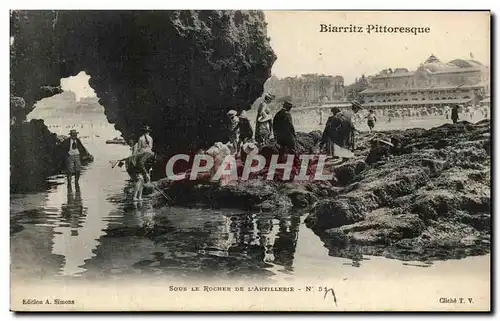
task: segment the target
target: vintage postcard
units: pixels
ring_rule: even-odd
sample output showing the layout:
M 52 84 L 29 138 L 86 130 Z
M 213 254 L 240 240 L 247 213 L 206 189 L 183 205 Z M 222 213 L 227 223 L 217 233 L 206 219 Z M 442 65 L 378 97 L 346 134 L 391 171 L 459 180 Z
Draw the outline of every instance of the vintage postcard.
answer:
M 11 10 L 10 15 L 10 298 L 11 311 L 491 311 L 491 164 L 490 11 L 248 11 L 82 10 Z

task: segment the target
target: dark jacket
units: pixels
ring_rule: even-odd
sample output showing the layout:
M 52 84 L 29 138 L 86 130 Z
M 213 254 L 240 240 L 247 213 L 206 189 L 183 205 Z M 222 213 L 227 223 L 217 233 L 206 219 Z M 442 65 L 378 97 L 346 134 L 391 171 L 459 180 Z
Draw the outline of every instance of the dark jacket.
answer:
M 350 118 L 350 115 L 341 112 L 329 117 L 324 130 L 321 142 L 325 143 L 329 140 L 342 147 L 346 148 L 353 147 L 354 133 L 354 127 Z
M 451 119 L 456 119 L 456 121 L 459 117 L 458 112 L 458 108 L 453 108 L 451 111 Z
M 273 132 L 277 142 L 281 145 L 283 143 L 295 143 L 296 139 L 296 135 L 293 123 L 293 120 L 290 112 L 282 108 L 274 117 L 273 122 Z
M 248 119 L 244 117 L 239 117 L 239 122 L 237 126 L 239 129 L 240 141 L 244 141 L 243 142 L 247 140 L 252 139 L 253 135 L 253 130 L 250 123 Z
M 60 151 L 60 153 L 61 157 L 67 157 L 70 146 L 71 138 L 67 138 L 59 145 Z M 81 157 L 87 156 L 89 154 L 85 147 L 83 145 L 79 138 L 76 138 L 77 147 L 79 151 Z

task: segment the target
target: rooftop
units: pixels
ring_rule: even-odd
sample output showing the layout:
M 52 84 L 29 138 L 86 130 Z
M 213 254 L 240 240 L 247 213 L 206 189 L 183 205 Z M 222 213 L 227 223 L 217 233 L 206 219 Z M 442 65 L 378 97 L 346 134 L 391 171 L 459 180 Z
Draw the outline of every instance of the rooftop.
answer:
M 363 104 L 363 107 L 375 107 L 396 106 L 408 106 L 413 105 L 444 104 L 463 104 L 468 102 L 472 100 L 470 99 L 448 99 L 446 100 L 427 100 L 409 101 L 387 102 L 381 102 L 367 103 Z
M 476 71 L 479 69 L 488 68 L 477 61 L 472 59 L 468 60 L 464 59 L 455 59 L 447 63 L 443 63 L 435 56 L 432 53 L 431 56 L 424 61 L 416 70 L 425 70 L 430 73 L 450 73 L 472 71 Z M 410 71 L 404 68 L 396 68 L 395 70 L 389 69 L 382 70 L 380 73 L 375 76 L 376 78 L 403 77 L 414 75 L 415 71 Z
M 487 84 L 482 82 L 477 84 L 471 85 L 459 85 L 455 86 L 445 85 L 437 85 L 425 87 L 416 87 L 408 88 L 410 87 L 392 88 L 386 88 L 382 89 L 372 88 L 368 88 L 362 91 L 361 94 L 380 93 L 391 93 L 404 92 L 427 91 L 452 90 L 467 88 L 478 88 L 483 87 Z

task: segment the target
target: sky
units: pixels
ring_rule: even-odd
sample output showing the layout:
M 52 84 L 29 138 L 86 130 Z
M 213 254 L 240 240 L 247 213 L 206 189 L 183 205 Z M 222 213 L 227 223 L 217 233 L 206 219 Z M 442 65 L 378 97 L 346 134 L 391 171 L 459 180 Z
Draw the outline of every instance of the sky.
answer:
M 95 97 L 95 91 L 90 87 L 89 82 L 90 76 L 83 71 L 75 76 L 61 79 L 61 89 L 65 91 L 73 91 L 76 96 L 76 101 L 78 101 L 82 98 L 89 97 Z
M 346 86 L 363 74 L 367 76 L 375 74 L 383 69 L 407 68 L 413 71 L 433 53 L 444 63 L 458 58 L 470 60 L 470 53 L 477 61 L 489 66 L 490 56 L 490 21 L 488 12 L 404 12 L 304 11 L 265 11 L 268 35 L 277 58 L 272 68 L 272 73 L 279 77 L 294 76 L 306 73 L 319 73 L 343 76 Z M 96 96 L 93 90 L 88 83 L 89 76 L 82 71 L 79 75 L 61 80 L 62 89 L 75 92 L 78 100 L 82 97 Z M 431 28 L 429 33 L 416 35 L 410 34 L 366 33 L 366 28 L 368 24 L 377 25 Z M 364 33 L 344 33 L 320 32 L 320 24 L 336 26 L 356 26 L 364 28 Z
M 458 58 L 469 59 L 471 51 L 475 59 L 488 66 L 490 59 L 490 25 L 489 12 L 409 12 L 295 11 L 266 11 L 265 15 L 268 26 L 268 35 L 271 39 L 271 45 L 278 57 L 272 69 L 272 73 L 279 77 L 293 76 L 308 73 L 320 73 L 343 76 L 346 86 L 363 74 L 369 76 L 387 68 L 407 68 L 413 71 L 433 53 L 444 63 Z M 410 34 L 366 33 L 367 24 L 377 25 L 412 27 L 430 27 L 430 33 L 416 35 Z M 356 25 L 364 28 L 365 33 L 344 33 L 320 32 L 320 24 L 336 26 Z

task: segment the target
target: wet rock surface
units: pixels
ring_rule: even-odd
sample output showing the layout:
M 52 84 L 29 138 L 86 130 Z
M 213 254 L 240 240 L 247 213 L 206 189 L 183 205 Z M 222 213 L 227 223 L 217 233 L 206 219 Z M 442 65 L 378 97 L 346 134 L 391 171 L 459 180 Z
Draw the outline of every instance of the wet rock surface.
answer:
M 275 178 L 278 180 L 266 180 L 267 168 L 259 172 L 259 178 L 246 181 L 239 181 L 229 185 L 222 186 L 216 182 L 183 180 L 179 182 L 172 182 L 167 179 L 162 179 L 154 183 L 170 199 L 169 204 L 184 205 L 201 205 L 205 206 L 247 209 L 257 209 L 265 212 L 274 211 L 286 211 L 299 208 L 307 208 L 317 201 L 320 196 L 336 195 L 335 186 L 329 181 L 314 182 L 308 181 L 294 182 L 290 180 L 282 181 L 282 172 L 276 171 Z M 309 133 L 298 133 L 298 150 L 305 154 L 312 154 L 321 137 L 316 131 Z M 262 147 L 260 151 L 269 164 L 271 156 L 279 153 L 279 145 L 272 140 L 268 145 Z M 167 201 L 164 195 L 158 192 L 154 192 L 154 198 L 157 206 L 161 206 Z
M 464 122 L 454 125 L 445 125 L 428 130 L 413 129 L 402 132 L 385 133 L 394 145 L 384 157 L 363 169 L 359 176 L 352 175 L 350 186 L 342 189 L 337 197 L 323 199 L 314 205 L 304 222 L 319 235 L 333 255 L 350 257 L 362 254 L 377 255 L 407 260 L 426 260 L 455 258 L 490 253 L 490 227 L 491 205 L 490 185 L 491 160 L 489 155 L 490 137 L 490 121 L 483 121 L 476 124 Z
M 488 148 L 490 144 L 490 122 L 480 122 L 476 124 L 460 123 L 456 125 L 446 125 L 428 130 L 419 129 L 384 133 L 394 145 L 377 161 L 367 165 L 366 159 L 375 149 L 369 141 L 371 135 L 362 133 L 357 144 L 356 157 L 341 164 L 330 167 L 335 177 L 330 181 L 282 182 L 277 181 L 251 180 L 231 185 L 184 183 L 173 184 L 164 180 L 156 183 L 172 200 L 169 204 L 258 209 L 264 212 L 283 212 L 300 209 L 309 212 L 305 222 L 322 240 L 333 255 L 352 258 L 361 255 L 378 255 L 407 260 L 428 260 L 454 258 L 488 253 L 490 249 L 490 222 L 491 208 L 490 187 L 491 175 L 490 171 L 491 161 Z M 163 196 L 156 192 L 157 207 L 168 203 Z

